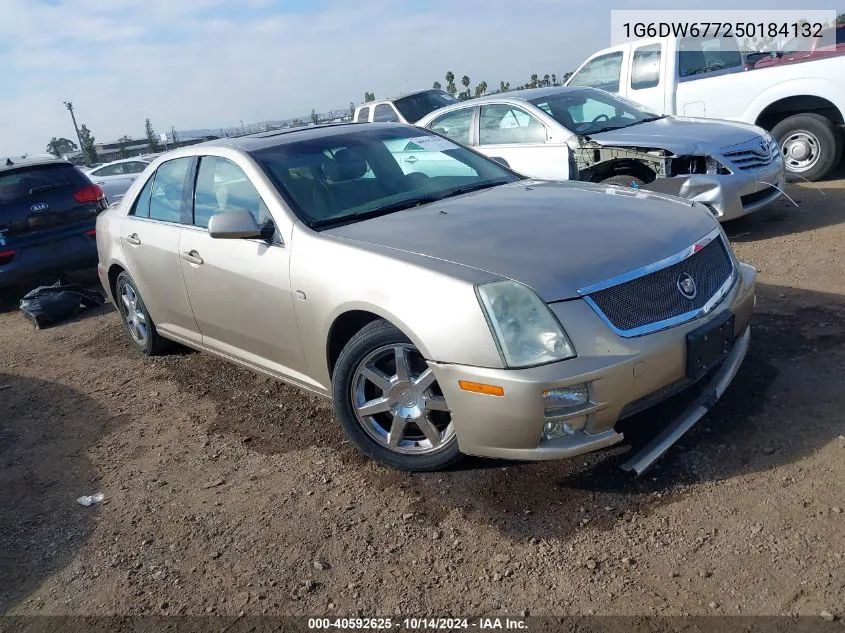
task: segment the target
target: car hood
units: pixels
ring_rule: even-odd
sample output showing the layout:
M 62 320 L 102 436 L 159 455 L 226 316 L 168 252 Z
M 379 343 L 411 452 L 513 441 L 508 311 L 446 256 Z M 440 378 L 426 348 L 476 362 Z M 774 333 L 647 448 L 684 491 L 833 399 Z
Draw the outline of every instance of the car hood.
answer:
M 665 149 L 677 155 L 690 154 L 699 155 L 716 153 L 726 147 L 749 141 L 761 134 L 761 130 L 755 126 L 743 123 L 707 119 L 674 117 L 668 116 L 661 119 L 628 127 L 590 135 L 589 138 L 601 145 Z
M 517 280 L 533 288 L 544 301 L 549 302 L 575 297 L 579 289 L 660 260 L 684 250 L 718 226 L 712 215 L 701 206 L 682 199 L 639 190 L 577 182 L 552 182 L 529 180 L 455 197 L 407 210 L 326 230 L 322 234 L 360 243 L 396 249 L 485 271 L 495 276 Z

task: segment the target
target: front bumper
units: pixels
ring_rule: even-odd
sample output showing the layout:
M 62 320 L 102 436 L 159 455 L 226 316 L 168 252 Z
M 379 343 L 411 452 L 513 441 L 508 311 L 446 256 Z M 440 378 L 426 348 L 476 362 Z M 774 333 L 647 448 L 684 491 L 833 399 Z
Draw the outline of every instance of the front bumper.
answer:
M 776 158 L 769 166 L 758 170 L 742 171 L 737 169 L 735 173 L 723 175 L 699 174 L 656 179 L 642 188 L 679 196 L 706 205 L 720 222 L 732 220 L 767 207 L 782 196 L 785 183 L 782 159 Z
M 450 407 L 460 450 L 466 454 L 518 460 L 543 460 L 570 457 L 616 444 L 625 438 L 614 427 L 630 406 L 683 381 L 686 375 L 686 333 L 718 317 L 726 310 L 733 312 L 735 345 L 731 355 L 724 361 L 715 378 L 719 389 L 707 388 L 707 392 L 718 394 L 706 402 L 708 410 L 731 381 L 745 354 L 750 336 L 748 325 L 754 305 L 756 269 L 740 263 L 737 281 L 721 303 L 707 316 L 665 330 L 634 338 L 622 338 L 613 333 L 592 309 L 581 299 L 551 305 L 578 351 L 578 358 L 536 367 L 516 370 L 484 368 L 442 363 L 430 363 Z M 564 416 L 546 417 L 543 399 L 544 390 L 584 384 L 589 384 L 589 401 L 585 407 Z M 577 421 L 578 431 L 563 437 L 544 440 L 543 432 L 546 422 Z M 502 386 L 505 392 L 501 397 L 468 392 L 459 387 L 458 380 Z M 702 416 L 685 415 L 675 423 L 685 427 L 661 445 L 659 455 Z

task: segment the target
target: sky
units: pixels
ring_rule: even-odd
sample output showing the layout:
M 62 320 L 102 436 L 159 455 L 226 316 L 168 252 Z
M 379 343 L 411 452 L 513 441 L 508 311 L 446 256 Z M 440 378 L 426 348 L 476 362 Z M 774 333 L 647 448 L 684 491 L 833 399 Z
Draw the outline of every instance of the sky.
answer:
M 0 156 L 43 151 L 52 135 L 76 140 L 72 123 L 62 101 L 72 101 L 79 124 L 88 124 L 98 142 L 113 141 L 125 134 L 136 139 L 144 135 L 144 120 L 149 117 L 157 131 L 227 127 L 265 120 L 284 119 L 357 104 L 368 90 L 381 97 L 430 86 L 451 70 L 458 78 L 469 74 L 473 86 L 484 79 L 492 89 L 503 79 L 514 85 L 527 81 L 531 73 L 564 75 L 595 50 L 610 45 L 610 9 L 638 8 L 635 0 L 614 0 L 602 3 L 589 0 L 219 0 L 0 0 Z M 794 9 L 795 0 L 746 0 L 742 8 Z M 673 0 L 672 9 L 694 9 L 702 4 L 696 0 Z M 706 8 L 736 8 L 735 0 L 711 0 Z

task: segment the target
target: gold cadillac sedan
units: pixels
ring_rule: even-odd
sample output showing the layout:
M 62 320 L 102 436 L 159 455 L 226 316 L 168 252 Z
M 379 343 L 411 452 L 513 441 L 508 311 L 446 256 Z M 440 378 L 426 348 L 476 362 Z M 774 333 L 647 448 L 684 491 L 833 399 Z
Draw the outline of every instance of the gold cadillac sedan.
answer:
M 562 459 L 622 442 L 619 422 L 675 394 L 686 393 L 690 406 L 622 467 L 640 474 L 712 407 L 731 382 L 748 349 L 756 270 L 736 259 L 722 230 L 706 207 L 679 198 L 607 185 L 526 179 L 506 167 L 434 133 L 404 124 L 348 124 L 277 131 L 192 146 L 159 156 L 135 182 L 121 202 L 98 216 L 96 234 L 101 282 L 120 313 L 132 344 L 143 354 L 155 354 L 170 340 L 201 350 L 332 399 L 340 424 L 364 453 L 392 467 L 418 471 L 445 468 L 465 454 L 522 460 Z

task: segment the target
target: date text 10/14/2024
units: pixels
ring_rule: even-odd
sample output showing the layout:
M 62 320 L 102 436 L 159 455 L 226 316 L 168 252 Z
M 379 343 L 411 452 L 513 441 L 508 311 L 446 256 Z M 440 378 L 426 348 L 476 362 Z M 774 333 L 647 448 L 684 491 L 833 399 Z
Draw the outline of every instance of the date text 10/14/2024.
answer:
M 378 630 L 395 629 L 418 630 L 457 630 L 468 629 L 491 630 L 527 630 L 528 626 L 525 619 L 502 617 L 484 617 L 475 619 L 461 618 L 414 618 L 401 619 L 385 618 L 308 618 L 308 629 L 313 630 L 345 629 L 350 630 Z

